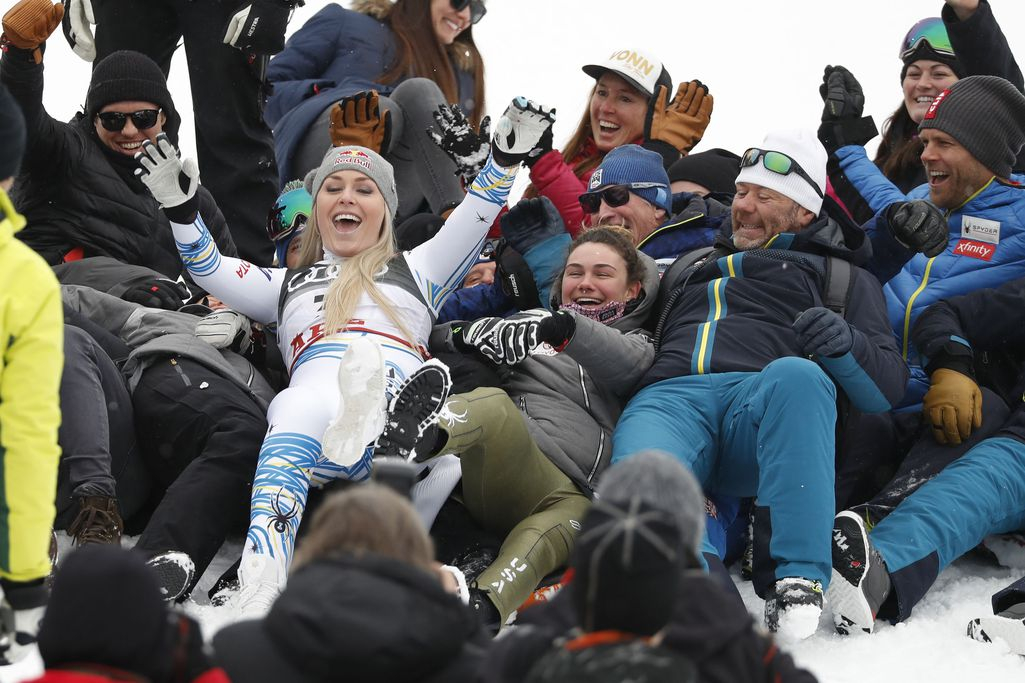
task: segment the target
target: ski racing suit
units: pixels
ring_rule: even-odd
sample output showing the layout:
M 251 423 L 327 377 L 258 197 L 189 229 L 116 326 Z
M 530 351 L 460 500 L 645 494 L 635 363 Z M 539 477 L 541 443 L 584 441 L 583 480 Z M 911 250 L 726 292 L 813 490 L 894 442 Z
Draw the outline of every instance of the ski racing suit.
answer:
M 268 408 L 268 430 L 260 451 L 253 487 L 249 529 L 244 553 L 269 556 L 283 585 L 310 486 L 341 478 L 360 481 L 370 474 L 373 447 L 368 447 L 359 461 L 347 467 L 330 461 L 322 455 L 322 440 L 326 427 L 339 411 L 340 393 L 336 378 L 341 359 L 353 338 L 370 335 L 381 348 L 390 394 L 425 361 L 428 334 L 446 297 L 456 289 L 477 259 L 488 230 L 506 200 L 517 170 L 499 167 L 490 160 L 436 236 L 411 251 L 395 255 L 375 279 L 380 292 L 388 298 L 415 339 L 407 340 L 397 325 L 364 292 L 346 328 L 335 331 L 325 330 L 324 294 L 348 260 L 325 251 L 324 260 L 298 270 L 260 268 L 239 259 L 221 256 L 200 217 L 190 225 L 171 223 L 184 265 L 199 284 L 233 308 L 254 320 L 278 326 L 278 343 L 290 375 L 289 386 L 277 395 Z

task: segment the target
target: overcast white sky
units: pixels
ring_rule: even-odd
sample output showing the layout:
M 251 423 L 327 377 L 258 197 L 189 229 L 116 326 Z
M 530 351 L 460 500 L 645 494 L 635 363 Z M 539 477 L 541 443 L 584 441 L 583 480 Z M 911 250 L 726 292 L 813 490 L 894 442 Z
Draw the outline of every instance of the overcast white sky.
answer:
M 698 150 L 718 146 L 739 152 L 759 142 L 772 129 L 817 125 L 821 109 L 818 87 L 825 64 L 842 64 L 852 70 L 866 88 L 866 111 L 874 115 L 879 125 L 900 102 L 898 45 L 909 27 L 920 18 L 939 15 L 943 0 L 775 0 L 718 0 L 695 2 L 680 0 L 488 0 L 488 15 L 473 29 L 486 63 L 488 109 L 495 117 L 514 95 L 523 95 L 559 109 L 555 135 L 557 145 L 570 135 L 581 113 L 592 81 L 580 71 L 580 65 L 600 60 L 616 49 L 635 47 L 650 51 L 662 59 L 676 82 L 698 78 L 708 85 L 716 101 L 712 121 Z M 45 102 L 55 117 L 67 119 L 83 103 L 89 72 L 87 64 L 73 55 L 58 30 L 48 46 Z M 1020 62 L 1025 62 L 1025 3 L 1021 0 L 992 0 L 991 5 Z M 181 111 L 191 107 L 183 56 L 172 67 L 171 88 Z M 293 32 L 328 2 L 324 0 L 307 0 L 306 6 L 297 10 L 288 29 Z M 185 154 L 194 155 L 194 135 L 189 116 L 181 134 Z

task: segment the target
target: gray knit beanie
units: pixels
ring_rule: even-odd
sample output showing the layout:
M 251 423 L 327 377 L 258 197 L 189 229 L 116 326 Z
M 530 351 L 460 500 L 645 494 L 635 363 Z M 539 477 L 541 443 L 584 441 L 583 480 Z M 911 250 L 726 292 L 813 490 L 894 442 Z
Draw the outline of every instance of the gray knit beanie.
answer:
M 305 187 L 315 201 L 319 190 L 328 176 L 338 171 L 347 170 L 359 171 L 374 181 L 383 197 L 393 219 L 396 215 L 398 202 L 393 166 L 375 151 L 359 146 L 343 146 L 330 148 L 325 155 L 320 166 L 307 174 L 304 181 Z
M 1009 178 L 1015 160 L 1025 141 L 1025 96 L 1008 81 L 997 76 L 971 76 L 956 82 L 936 97 L 919 126 L 920 130 L 934 128 L 950 135 L 976 159 L 999 178 Z
M 596 491 L 598 499 L 620 505 L 626 505 L 633 499 L 637 498 L 654 508 L 662 510 L 672 516 L 680 532 L 683 545 L 695 558 L 700 557 L 700 549 L 705 529 L 705 497 L 699 484 L 691 472 L 674 457 L 662 451 L 649 450 L 640 452 L 612 466 L 602 475 Z

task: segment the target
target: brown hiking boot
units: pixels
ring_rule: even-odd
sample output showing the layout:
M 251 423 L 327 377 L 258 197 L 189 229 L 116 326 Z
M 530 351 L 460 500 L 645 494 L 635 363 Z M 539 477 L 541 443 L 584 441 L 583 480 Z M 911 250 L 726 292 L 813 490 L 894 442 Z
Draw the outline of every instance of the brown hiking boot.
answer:
M 67 534 L 75 539 L 72 543 L 79 546 L 92 543 L 120 545 L 123 523 L 117 507 L 117 502 L 115 498 L 107 496 L 87 496 L 79 498 L 80 512 L 67 530 Z

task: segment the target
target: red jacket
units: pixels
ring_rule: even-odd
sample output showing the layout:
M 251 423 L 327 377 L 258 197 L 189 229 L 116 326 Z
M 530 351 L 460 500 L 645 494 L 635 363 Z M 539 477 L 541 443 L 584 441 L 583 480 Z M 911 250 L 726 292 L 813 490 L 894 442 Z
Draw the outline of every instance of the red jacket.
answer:
M 79 670 L 63 669 L 47 669 L 43 675 L 26 683 L 150 683 L 146 678 L 126 671 L 104 666 L 83 664 Z M 189 683 L 231 683 L 223 669 L 216 667 L 203 672 Z

